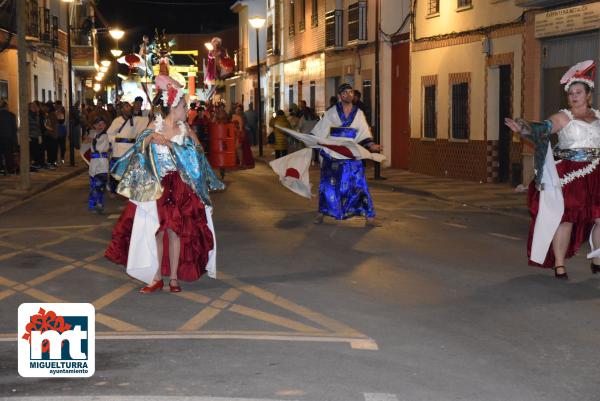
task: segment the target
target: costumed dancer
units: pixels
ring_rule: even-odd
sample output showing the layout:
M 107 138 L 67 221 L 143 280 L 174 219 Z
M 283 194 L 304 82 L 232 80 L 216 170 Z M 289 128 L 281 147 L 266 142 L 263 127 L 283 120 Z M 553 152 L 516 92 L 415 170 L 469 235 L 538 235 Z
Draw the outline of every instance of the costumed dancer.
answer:
M 528 204 L 532 218 L 528 242 L 528 255 L 530 264 L 548 268 L 553 267 L 556 278 L 567 280 L 568 276 L 564 260 L 573 256 L 588 237 L 592 251 L 586 257 L 591 260 L 591 273 L 600 273 L 600 168 L 600 111 L 591 108 L 592 94 L 595 77 L 595 62 L 585 61 L 573 66 L 563 77 L 561 81 L 567 94 L 569 109 L 561 110 L 541 123 L 528 122 L 521 119 L 512 120 L 508 118 L 504 121 L 508 127 L 533 141 L 535 145 L 534 159 L 536 175 L 529 188 Z M 550 142 L 550 134 L 558 133 L 558 144 L 552 153 Z
M 366 225 L 376 226 L 380 224 L 374 220 L 375 212 L 371 196 L 367 184 L 363 163 L 359 160 L 341 160 L 333 158 L 330 154 L 321 150 L 321 179 L 319 187 L 319 212 L 315 220 L 316 225 L 322 223 L 324 216 L 330 216 L 338 220 L 346 219 L 355 216 L 363 216 L 366 220 Z M 322 118 L 312 130 L 313 134 L 321 138 L 333 137 L 346 138 L 362 146 L 371 152 L 380 152 L 381 146 L 373 141 L 370 129 L 366 121 L 365 114 L 352 103 L 354 92 L 351 84 L 345 83 L 338 88 L 339 100 L 335 107 L 328 109 Z
M 311 194 L 308 172 L 312 157 L 312 148 L 320 149 L 321 160 L 321 176 L 319 188 L 319 213 L 314 222 L 318 224 L 322 223 L 325 216 L 330 216 L 338 220 L 346 219 L 356 216 L 364 217 L 366 226 L 379 226 L 380 224 L 374 219 L 375 213 L 371 196 L 368 188 L 362 159 L 370 159 L 380 163 L 386 158 L 379 154 L 381 146 L 374 143 L 363 113 L 352 103 L 353 91 L 350 84 L 342 84 L 338 90 L 340 101 L 333 107 L 327 110 L 323 117 L 312 130 L 312 135 L 302 134 L 285 127 L 275 124 L 276 128 L 303 142 L 308 147 L 273 161 L 269 164 L 279 176 L 282 184 L 300 195 L 310 198 Z
M 169 276 L 170 292 L 182 291 L 178 280 L 191 281 L 197 280 L 206 272 L 212 278 L 216 277 L 216 239 L 212 218 L 212 208 L 208 191 L 224 189 L 224 185 L 215 176 L 206 159 L 197 139 L 186 123 L 186 108 L 183 90 L 177 82 L 168 76 L 167 65 L 161 63 L 160 74 L 156 78 L 156 86 L 158 93 L 153 102 L 157 107 L 156 119 L 139 136 L 134 146 L 117 161 L 111 173 L 121 179 L 117 189 L 118 193 L 130 199 L 113 231 L 112 240 L 104 255 L 114 263 L 126 265 L 128 274 L 148 284 L 139 291 L 143 293 L 151 293 L 164 288 L 162 276 Z
M 222 39 L 215 37 L 211 39 L 210 44 L 207 44 L 208 54 L 208 60 L 205 71 L 205 76 L 204 81 L 205 85 L 209 87 L 208 99 L 212 98 L 218 88 L 223 88 L 225 84 L 224 79 L 231 74 L 235 65 L 234 60 L 229 57 L 222 47 Z
M 148 126 L 148 117 L 133 116 L 132 105 L 128 102 L 121 103 L 121 115 L 114 120 L 107 131 L 112 150 L 110 164 L 110 168 L 113 168 L 117 160 L 123 156 L 134 144 L 138 135 Z M 110 187 L 111 193 L 116 193 L 116 189 L 118 182 L 114 177 L 110 182 Z
M 99 114 L 94 120 L 92 126 L 94 130 L 90 134 L 86 139 L 86 142 L 90 143 L 89 163 L 90 191 L 88 201 L 88 210 L 92 211 L 96 211 L 100 213 L 104 210 L 104 192 L 107 186 L 109 167 L 109 160 L 110 144 L 106 129 L 107 125 L 105 118 Z

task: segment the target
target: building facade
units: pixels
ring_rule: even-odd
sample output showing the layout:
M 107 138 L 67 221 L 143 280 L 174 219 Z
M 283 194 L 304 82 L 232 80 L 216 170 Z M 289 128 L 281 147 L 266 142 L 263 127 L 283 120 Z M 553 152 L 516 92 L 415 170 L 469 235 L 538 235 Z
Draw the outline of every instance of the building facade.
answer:
M 58 0 L 26 0 L 27 16 L 26 37 L 28 49 L 27 58 L 27 71 L 28 101 L 37 100 L 41 102 L 60 101 L 67 105 L 68 93 L 68 57 L 67 29 L 69 25 L 67 18 L 71 16 L 73 65 L 75 100 L 82 100 L 85 93 L 85 80 L 97 70 L 96 56 L 97 52 L 93 32 L 93 11 L 90 4 L 85 1 L 71 4 Z M 17 62 L 15 5 L 17 0 L 9 0 L 2 3 L 0 10 L 0 97 L 7 100 L 11 111 L 18 113 L 18 71 Z M 91 91 L 91 78 L 88 83 Z
M 503 123 L 504 117 L 522 115 L 523 59 L 524 10 L 513 2 L 504 0 L 480 2 L 465 0 L 442 1 L 427 0 L 415 2 L 410 67 L 411 135 L 409 145 L 409 168 L 414 171 L 431 175 L 485 182 L 497 182 L 520 181 L 523 147 L 518 137 L 514 136 Z

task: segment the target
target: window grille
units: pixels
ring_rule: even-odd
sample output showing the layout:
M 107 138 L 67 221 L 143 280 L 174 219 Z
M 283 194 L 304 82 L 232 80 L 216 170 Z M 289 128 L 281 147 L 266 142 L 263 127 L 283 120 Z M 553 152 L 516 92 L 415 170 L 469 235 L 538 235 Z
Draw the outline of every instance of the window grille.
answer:
M 469 84 L 465 82 L 452 85 L 452 122 L 451 126 L 452 130 L 452 138 L 457 139 L 469 139 Z
M 424 87 L 424 117 L 423 115 L 424 122 L 423 126 L 424 130 L 423 135 L 427 138 L 436 138 L 437 134 L 436 102 L 436 85 L 429 85 Z
M 439 0 L 428 0 L 428 15 L 436 14 L 439 13 Z
M 312 5 L 311 22 L 311 26 L 313 27 L 317 27 L 318 25 L 318 0 L 312 0 Z

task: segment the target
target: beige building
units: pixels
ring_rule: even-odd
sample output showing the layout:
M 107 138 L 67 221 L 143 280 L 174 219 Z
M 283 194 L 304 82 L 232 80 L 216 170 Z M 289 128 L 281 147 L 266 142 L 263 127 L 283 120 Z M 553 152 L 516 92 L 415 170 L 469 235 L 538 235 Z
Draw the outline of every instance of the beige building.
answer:
M 82 90 L 85 86 L 85 77 L 96 70 L 96 47 L 93 35 L 93 23 L 87 31 L 83 22 L 89 18 L 93 21 L 92 9 L 87 2 L 74 3 L 70 5 L 60 0 L 22 0 L 27 2 L 27 24 L 26 39 L 30 50 L 27 55 L 27 69 L 28 101 L 37 100 L 44 102 L 60 100 L 67 105 L 68 81 L 67 36 L 67 8 L 71 7 L 72 40 L 75 99 L 82 96 Z M 7 99 L 11 111 L 18 113 L 18 76 L 15 26 L 11 17 L 17 0 L 3 2 L 0 11 L 0 41 L 6 45 L 0 53 L 0 97 Z
M 259 40 L 261 55 L 261 64 L 266 60 L 266 64 L 261 70 L 261 85 L 267 121 L 278 108 L 288 112 L 293 105 L 298 105 L 302 99 L 320 115 L 329 107 L 330 96 L 336 96 L 336 88 L 343 82 L 348 82 L 361 92 L 368 119 L 374 124 L 375 98 L 376 43 L 378 26 L 377 10 L 381 16 L 382 35 L 380 44 L 381 116 L 381 142 L 390 161 L 392 154 L 392 135 L 391 100 L 393 90 L 389 84 L 392 73 L 392 39 L 401 34 L 407 35 L 410 24 L 404 24 L 403 28 L 399 29 L 402 22 L 409 14 L 409 1 L 382 2 L 378 11 L 376 0 L 247 0 L 236 2 L 231 9 L 239 14 L 240 38 L 240 49 L 242 53 L 243 72 L 230 83 L 236 86 L 237 101 L 255 99 L 256 84 L 255 30 L 248 27 L 248 18 L 257 15 L 265 17 L 266 21 Z M 404 42 L 408 42 L 408 37 L 403 37 Z M 405 100 L 409 96 L 406 89 Z M 265 49 L 265 58 L 261 54 Z
M 497 182 L 520 181 L 522 158 L 522 144 L 503 124 L 503 116 L 522 115 L 523 55 L 524 10 L 512 1 L 501 0 L 483 1 L 459 0 L 447 1 L 430 0 L 416 2 L 413 35 L 411 39 L 410 71 L 411 133 L 409 147 L 409 166 L 411 170 L 427 174 L 485 182 Z

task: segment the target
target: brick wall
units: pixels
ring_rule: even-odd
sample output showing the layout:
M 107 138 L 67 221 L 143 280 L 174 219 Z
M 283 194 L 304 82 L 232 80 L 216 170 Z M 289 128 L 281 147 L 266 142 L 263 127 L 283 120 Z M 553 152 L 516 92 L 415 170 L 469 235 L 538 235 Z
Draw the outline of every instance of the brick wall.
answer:
M 444 139 L 438 139 L 434 141 L 423 140 L 416 138 L 411 138 L 409 145 L 409 170 L 420 173 L 435 176 L 461 179 L 473 181 L 488 182 L 488 161 L 487 157 L 488 153 L 488 141 L 483 141 L 455 142 Z

